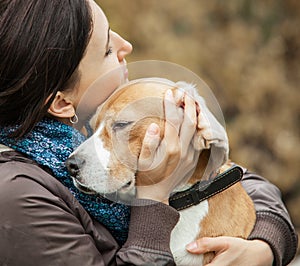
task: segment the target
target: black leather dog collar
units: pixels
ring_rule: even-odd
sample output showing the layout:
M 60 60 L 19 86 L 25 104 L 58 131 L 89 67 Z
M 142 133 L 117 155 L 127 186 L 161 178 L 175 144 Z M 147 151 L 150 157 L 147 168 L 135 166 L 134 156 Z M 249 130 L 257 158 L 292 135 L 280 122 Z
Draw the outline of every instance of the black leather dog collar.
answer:
M 169 205 L 179 211 L 190 207 L 196 205 L 205 200 L 217 194 L 218 193 L 223 191 L 236 183 L 240 181 L 243 175 L 243 171 L 241 167 L 237 166 L 233 166 L 233 167 L 224 172 L 220 174 L 212 180 L 202 181 L 198 182 L 190 188 L 184 191 L 176 193 L 169 198 Z

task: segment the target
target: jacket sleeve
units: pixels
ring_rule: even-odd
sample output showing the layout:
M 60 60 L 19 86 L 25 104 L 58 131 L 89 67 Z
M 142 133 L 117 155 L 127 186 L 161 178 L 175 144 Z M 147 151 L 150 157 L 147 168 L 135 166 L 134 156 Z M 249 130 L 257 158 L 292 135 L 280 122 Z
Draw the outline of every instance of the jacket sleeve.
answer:
M 262 177 L 258 175 L 251 173 L 245 169 L 244 175 L 242 183 L 247 192 L 254 202 L 257 218 L 255 226 L 248 239 L 259 239 L 268 243 L 273 251 L 274 257 L 274 261 L 273 265 L 278 266 L 287 265 L 295 256 L 297 249 L 298 238 L 287 210 L 281 198 L 281 193 L 277 187 Z
M 171 207 L 164 204 L 149 200 L 137 200 L 131 209 L 131 219 L 129 229 L 129 235 L 127 241 L 118 253 L 118 264 L 149 265 L 175 265 L 173 257 L 170 250 L 170 235 L 179 218 L 179 215 L 177 211 Z M 144 219 L 149 220 L 147 223 Z
M 42 181 L 23 174 L 10 178 L 3 178 L 0 182 L 0 265 L 16 266 L 21 265 L 31 266 L 40 265 L 90 266 L 113 265 L 175 265 L 169 247 L 170 234 L 178 219 L 179 214 L 172 208 L 161 203 L 151 204 L 142 204 L 133 208 L 128 242 L 121 249 L 106 228 L 97 222 L 93 221 L 83 208 L 63 185 L 48 174 Z M 60 197 L 67 193 L 69 193 L 68 197 Z M 48 184 L 52 179 L 50 191 Z M 162 216 L 163 222 L 157 219 Z M 1 178 L 5 176 L 2 171 Z

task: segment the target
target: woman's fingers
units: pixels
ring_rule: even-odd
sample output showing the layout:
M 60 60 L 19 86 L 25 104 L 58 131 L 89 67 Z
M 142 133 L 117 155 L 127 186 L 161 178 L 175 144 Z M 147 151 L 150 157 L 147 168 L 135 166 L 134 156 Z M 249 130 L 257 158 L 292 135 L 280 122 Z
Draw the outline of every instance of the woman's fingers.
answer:
M 236 237 L 231 237 L 221 236 L 219 237 L 207 237 L 201 238 L 190 244 L 186 247 L 189 252 L 195 254 L 203 254 L 209 252 L 214 252 L 215 256 L 212 261 L 205 266 L 220 266 L 243 265 L 248 265 L 267 266 L 272 265 L 274 259 L 272 251 L 270 247 L 266 242 L 259 240 L 247 240 Z
M 184 182 L 191 176 L 195 168 L 197 160 L 199 156 L 199 152 L 194 149 L 192 142 L 193 136 L 196 130 L 197 118 L 196 107 L 195 103 L 191 97 L 187 96 L 183 99 L 184 101 L 185 110 L 179 107 L 176 103 L 171 90 L 167 90 L 164 100 L 165 114 L 165 121 L 164 136 L 161 141 L 158 125 L 154 124 L 150 125 L 144 139 L 138 163 L 138 181 L 139 179 L 138 197 L 143 197 L 150 198 L 161 201 L 167 199 L 175 187 Z
M 159 146 L 160 142 L 160 129 L 158 125 L 154 123 L 151 123 L 146 132 L 145 136 L 143 140 L 141 151 L 139 158 L 139 171 L 148 171 L 151 169 L 149 169 L 153 161 L 156 151 Z
M 186 247 L 189 252 L 195 254 L 201 254 L 209 252 L 219 252 L 220 250 L 224 250 L 228 249 L 228 243 L 225 241 L 224 241 L 222 237 L 217 237 L 219 238 L 201 238 L 191 243 Z
M 182 120 L 179 116 L 178 111 L 172 91 L 169 88 L 166 92 L 164 100 L 165 114 L 165 122 L 166 120 L 165 127 L 164 142 L 166 143 L 167 151 L 168 149 L 168 154 L 173 155 L 180 153 L 179 137 L 179 133 L 182 122 Z
M 186 157 L 189 148 L 189 144 L 190 144 L 196 131 L 197 121 L 197 117 L 196 104 L 194 100 L 189 95 L 185 94 L 184 99 L 184 119 L 181 128 L 180 133 L 180 137 L 182 148 L 182 157 Z

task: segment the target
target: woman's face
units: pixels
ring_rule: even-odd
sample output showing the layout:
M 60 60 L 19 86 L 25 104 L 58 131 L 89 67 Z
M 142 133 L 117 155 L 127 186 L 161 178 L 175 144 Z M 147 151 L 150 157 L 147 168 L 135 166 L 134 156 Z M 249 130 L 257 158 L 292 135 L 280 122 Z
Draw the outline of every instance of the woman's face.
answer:
M 99 6 L 92 0 L 87 0 L 91 7 L 93 16 L 93 31 L 84 57 L 79 65 L 80 80 L 76 89 L 71 92 L 71 97 L 75 110 L 81 102 L 83 98 L 88 102 L 83 106 L 97 105 L 101 104 L 120 84 L 120 77 L 116 77 L 116 73 L 120 76 L 120 70 L 123 80 L 127 75 L 125 56 L 131 53 L 132 49 L 132 45 L 110 29 L 109 24 L 105 15 Z M 101 81 L 101 76 L 105 82 L 100 82 L 98 87 L 90 89 L 88 95 L 92 96 L 86 97 L 87 93 L 87 89 L 94 86 L 90 86 L 98 79 Z M 110 74 L 109 79 L 107 73 L 111 73 L 111 70 L 115 69 L 118 68 L 118 72 L 114 71 L 115 75 Z

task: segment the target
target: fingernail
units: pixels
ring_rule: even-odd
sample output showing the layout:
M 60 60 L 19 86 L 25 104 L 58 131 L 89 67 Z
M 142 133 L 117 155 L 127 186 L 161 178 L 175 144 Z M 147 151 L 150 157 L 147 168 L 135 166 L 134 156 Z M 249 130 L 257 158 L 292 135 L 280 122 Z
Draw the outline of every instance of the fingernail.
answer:
M 179 98 L 180 102 L 184 102 L 184 99 L 185 95 L 184 91 L 180 90 L 179 91 Z
M 173 97 L 172 91 L 169 89 L 166 91 L 166 96 L 168 99 L 172 99 Z
M 159 131 L 159 128 L 157 124 L 153 123 L 151 124 L 150 125 L 147 130 L 147 134 L 152 135 L 157 135 Z
M 197 242 L 193 242 L 189 244 L 186 246 L 186 248 L 187 250 L 192 251 L 196 250 L 198 247 Z

